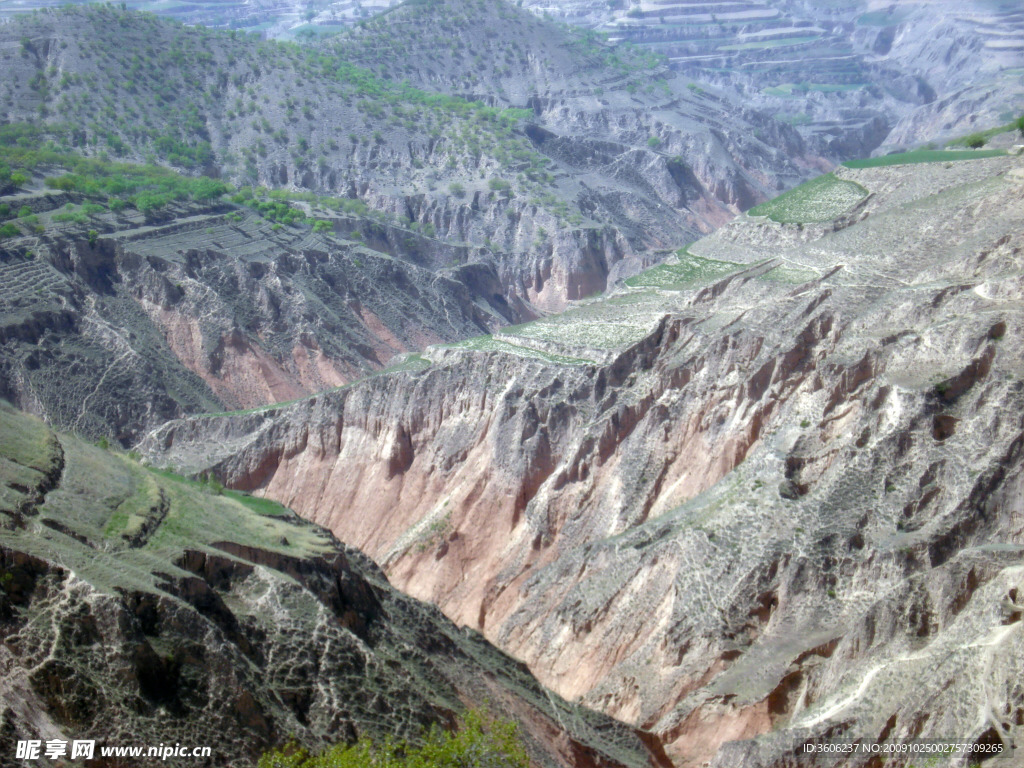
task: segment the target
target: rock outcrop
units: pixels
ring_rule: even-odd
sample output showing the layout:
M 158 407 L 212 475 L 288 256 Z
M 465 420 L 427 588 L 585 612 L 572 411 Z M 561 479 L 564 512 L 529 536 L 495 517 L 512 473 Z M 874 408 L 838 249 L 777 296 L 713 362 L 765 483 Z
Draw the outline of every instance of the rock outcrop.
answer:
M 561 694 L 655 732 L 676 765 L 761 766 L 790 764 L 799 742 L 818 737 L 1019 739 L 1022 714 L 1020 605 L 1022 396 L 1021 322 L 1024 172 L 1017 157 L 844 170 L 809 197 L 784 197 L 765 210 L 779 220 L 744 216 L 598 302 L 488 338 L 426 352 L 431 366 L 257 414 L 174 422 L 154 432 L 142 446 L 151 459 L 187 472 L 214 471 L 225 483 L 287 503 L 378 560 L 398 587 L 436 603 L 455 621 L 479 628 Z M 847 200 L 851 182 L 862 198 L 821 218 L 832 200 Z
M 100 747 L 210 746 L 213 755 L 193 765 L 249 765 L 265 750 L 293 739 L 311 749 L 364 737 L 417 740 L 427 725 L 450 727 L 467 706 L 486 708 L 494 716 L 515 720 L 532 759 L 544 766 L 642 766 L 665 761 L 646 747 L 644 733 L 565 702 L 544 688 L 518 663 L 493 648 L 477 632 L 456 628 L 435 609 L 397 593 L 371 561 L 278 505 L 147 470 L 135 460 L 48 430 L 39 420 L 0 405 L 0 765 L 15 766 L 15 742 L 22 739 L 97 740 L 96 765 L 167 765 L 161 758 L 100 758 Z M 42 759 L 36 765 L 64 765 L 63 761 Z

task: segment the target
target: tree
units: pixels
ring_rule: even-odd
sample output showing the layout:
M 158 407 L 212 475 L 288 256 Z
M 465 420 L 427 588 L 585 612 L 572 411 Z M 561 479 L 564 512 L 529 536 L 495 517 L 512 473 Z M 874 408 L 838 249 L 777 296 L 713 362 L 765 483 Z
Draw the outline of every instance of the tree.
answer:
M 980 133 L 975 133 L 966 137 L 964 140 L 965 145 L 969 148 L 976 149 L 983 147 L 986 142 L 986 137 Z
M 1016 128 L 1023 138 L 1024 136 L 1024 115 L 1020 115 L 1014 123 Z

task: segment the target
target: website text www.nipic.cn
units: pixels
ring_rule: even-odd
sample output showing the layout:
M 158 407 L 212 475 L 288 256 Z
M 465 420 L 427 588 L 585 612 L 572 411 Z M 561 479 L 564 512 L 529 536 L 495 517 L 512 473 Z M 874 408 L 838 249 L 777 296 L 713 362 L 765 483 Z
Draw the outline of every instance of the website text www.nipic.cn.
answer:
M 147 757 L 165 760 L 172 758 L 202 758 L 211 756 L 211 748 L 207 746 L 190 747 L 177 744 L 171 745 L 162 743 L 157 746 L 131 746 L 97 745 L 95 740 L 76 740 L 70 741 L 57 739 L 41 740 L 18 740 L 15 759 L 24 760 L 54 759 L 61 758 L 90 760 L 100 757 Z

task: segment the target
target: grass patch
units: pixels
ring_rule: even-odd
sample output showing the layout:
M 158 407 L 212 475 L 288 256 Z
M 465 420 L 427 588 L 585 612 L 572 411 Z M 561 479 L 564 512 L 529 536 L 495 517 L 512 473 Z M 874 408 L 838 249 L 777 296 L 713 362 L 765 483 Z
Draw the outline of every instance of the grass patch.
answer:
M 678 260 L 674 263 L 667 263 L 659 265 L 627 279 L 624 284 L 631 288 L 641 288 L 648 287 L 672 290 L 682 290 L 700 284 L 709 283 L 734 271 L 741 265 L 736 263 L 705 258 L 693 255 L 684 248 L 678 251 Z
M 955 161 L 979 159 L 1000 156 L 1008 154 L 1003 150 L 938 150 L 920 149 L 907 152 L 849 161 L 842 164 L 847 168 L 858 169 L 890 166 L 892 165 Z
M 58 445 L 52 432 L 39 420 L 23 414 L 8 404 L 0 402 L 0 456 L 13 463 L 41 472 L 49 472 L 58 460 L 57 451 Z
M 807 223 L 829 221 L 846 211 L 867 195 L 867 191 L 857 183 L 839 179 L 830 173 L 815 178 L 767 202 L 750 209 L 749 214 L 755 216 L 764 216 L 781 223 Z
M 252 496 L 246 493 L 224 489 L 223 495 L 238 502 L 259 515 L 273 517 L 289 516 L 291 513 L 286 507 L 271 499 Z
M 561 365 L 588 365 L 595 364 L 593 360 L 583 358 L 567 356 L 517 345 L 513 343 L 495 338 L 489 335 L 485 335 L 469 339 L 446 346 L 452 349 L 460 349 L 485 352 L 500 352 L 521 357 L 540 360 Z
M 760 276 L 759 280 L 797 285 L 805 283 L 819 278 L 820 274 L 813 269 L 781 265 L 771 270 Z

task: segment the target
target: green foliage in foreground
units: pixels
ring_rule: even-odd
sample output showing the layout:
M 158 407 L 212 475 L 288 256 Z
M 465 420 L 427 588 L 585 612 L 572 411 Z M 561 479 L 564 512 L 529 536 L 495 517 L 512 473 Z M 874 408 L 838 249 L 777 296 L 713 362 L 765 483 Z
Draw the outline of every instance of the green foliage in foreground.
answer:
M 872 158 L 867 158 L 849 161 L 842 165 L 856 169 L 888 166 L 892 165 L 977 159 L 998 156 L 1007 154 L 1004 150 L 936 150 L 921 149 L 908 152 L 888 155 Z
M 447 732 L 435 726 L 425 734 L 422 745 L 418 746 L 396 742 L 375 743 L 366 737 L 352 745 L 340 744 L 313 755 L 294 745 L 270 751 L 259 759 L 258 768 L 473 768 L 529 768 L 529 759 L 518 737 L 516 724 L 508 721 L 489 721 L 480 711 L 470 710 L 464 717 L 457 731 Z

